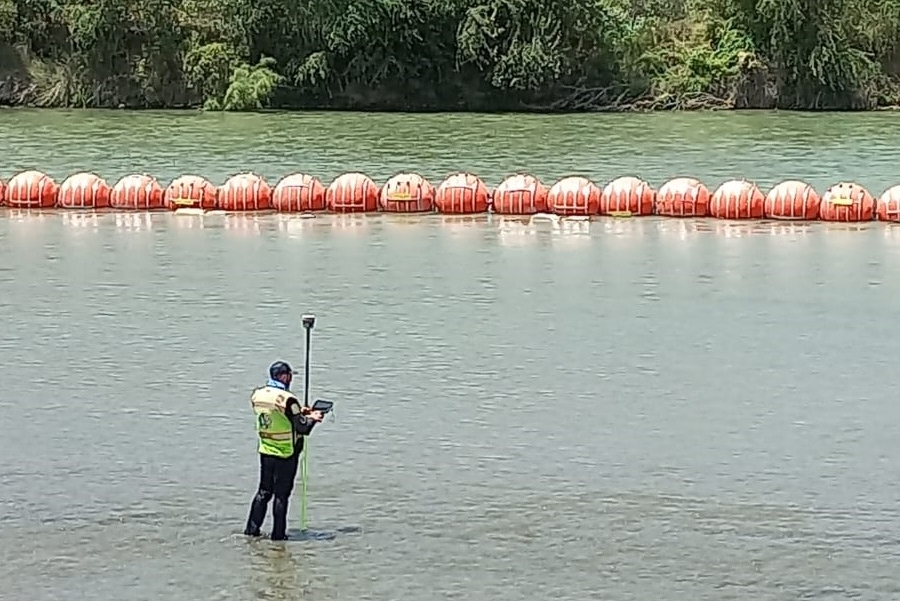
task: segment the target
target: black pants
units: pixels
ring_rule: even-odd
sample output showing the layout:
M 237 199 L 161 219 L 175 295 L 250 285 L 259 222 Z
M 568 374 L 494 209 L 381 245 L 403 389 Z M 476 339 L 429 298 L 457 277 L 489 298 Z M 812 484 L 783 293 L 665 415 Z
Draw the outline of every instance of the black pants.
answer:
M 250 512 L 244 533 L 249 536 L 259 536 L 261 527 L 265 519 L 269 501 L 274 495 L 273 512 L 273 528 L 271 534 L 271 540 L 284 540 L 286 536 L 286 525 L 288 506 L 288 500 L 292 491 L 298 468 L 300 452 L 298 449 L 291 458 L 282 458 L 260 454 L 260 476 L 258 490 L 252 502 Z

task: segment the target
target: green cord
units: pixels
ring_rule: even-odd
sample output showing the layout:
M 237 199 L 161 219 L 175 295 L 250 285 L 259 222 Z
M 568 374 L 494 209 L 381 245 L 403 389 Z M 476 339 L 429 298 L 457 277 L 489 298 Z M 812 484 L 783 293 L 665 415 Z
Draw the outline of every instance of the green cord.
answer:
M 308 481 L 308 465 L 309 443 L 309 437 L 304 436 L 304 446 L 302 455 L 301 478 L 301 528 L 303 531 L 307 531 L 307 503 Z

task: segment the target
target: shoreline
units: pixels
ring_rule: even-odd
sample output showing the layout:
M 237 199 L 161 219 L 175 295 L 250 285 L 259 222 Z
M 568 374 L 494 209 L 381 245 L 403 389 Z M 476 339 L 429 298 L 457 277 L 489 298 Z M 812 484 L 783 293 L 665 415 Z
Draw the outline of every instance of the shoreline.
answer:
M 341 114 L 430 115 L 518 115 L 554 117 L 561 116 L 675 114 L 744 113 L 777 113 L 811 115 L 842 114 L 868 114 L 900 111 L 900 105 L 887 105 L 873 108 L 819 109 L 815 108 L 789 109 L 766 107 L 738 107 L 634 109 L 554 110 L 525 109 L 515 110 L 500 109 L 494 110 L 471 110 L 388 108 L 373 108 L 369 109 L 333 107 L 272 108 L 222 111 L 205 109 L 201 106 L 191 107 L 122 107 L 102 106 L 92 107 L 70 106 L 40 106 L 24 104 L 0 104 L 0 111 L 95 112 L 117 113 L 122 112 L 149 113 L 269 115 L 289 115 L 314 113 Z

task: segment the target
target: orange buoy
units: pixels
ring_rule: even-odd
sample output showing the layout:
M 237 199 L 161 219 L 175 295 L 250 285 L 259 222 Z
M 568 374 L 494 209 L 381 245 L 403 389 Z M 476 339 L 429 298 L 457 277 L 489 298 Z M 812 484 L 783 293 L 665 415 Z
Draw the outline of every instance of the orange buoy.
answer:
M 876 204 L 875 200 L 867 190 L 858 184 L 850 182 L 840 182 L 828 188 L 822 196 L 819 211 L 819 219 L 823 221 L 836 222 L 859 222 L 870 221 L 874 219 Z
M 50 208 L 55 206 L 59 187 L 57 183 L 48 175 L 42 172 L 34 170 L 28 170 L 14 175 L 7 184 L 6 203 L 10 208 L 29 209 Z
M 764 212 L 765 197 L 755 184 L 744 180 L 732 180 L 725 182 L 719 186 L 711 197 L 708 208 L 709 216 L 719 219 L 762 219 Z
M 108 183 L 101 177 L 91 172 L 80 172 L 70 176 L 61 183 L 57 195 L 57 206 L 64 209 L 76 209 L 105 208 L 109 207 L 111 189 Z
M 379 189 L 372 179 L 363 173 L 355 172 L 341 174 L 331 183 L 326 191 L 326 206 L 330 211 L 338 213 L 353 213 L 372 212 L 377 210 L 378 206 Z
M 266 181 L 261 177 L 252 173 L 241 173 L 231 177 L 218 189 L 218 208 L 228 212 L 269 210 L 272 202 L 272 190 Z
M 165 208 L 164 195 L 163 189 L 156 179 L 148 175 L 140 174 L 134 174 L 123 177 L 111 188 L 109 206 L 116 210 L 139 211 L 145 211 L 160 210 Z
M 434 210 L 435 189 L 425 178 L 418 174 L 412 173 L 401 173 L 393 176 L 385 183 L 380 192 L 378 205 L 382 211 L 403 213 L 412 212 L 429 212 Z
M 184 208 L 190 208 L 208 210 L 217 209 L 218 188 L 208 180 L 200 176 L 192 175 L 184 175 L 174 179 L 164 191 L 164 200 L 166 208 L 173 210 Z
M 298 212 L 321 211 L 326 210 L 325 188 L 319 179 L 308 174 L 296 173 L 282 178 L 276 185 L 272 193 L 272 205 L 275 210 L 281 212 Z
M 710 194 L 706 186 L 697 179 L 684 177 L 679 177 L 668 181 L 657 192 L 655 211 L 657 215 L 673 217 L 704 217 L 708 215 L 708 211 L 710 199 Z
M 555 182 L 548 192 L 547 202 L 549 211 L 561 216 L 589 216 L 598 214 L 601 202 L 602 190 L 595 184 L 587 178 L 579 176 L 569 176 Z
M 646 182 L 638 178 L 630 176 L 616 178 L 604 187 L 602 194 L 599 211 L 600 215 L 627 216 L 644 216 L 653 214 L 656 191 Z
M 546 187 L 536 177 L 526 174 L 515 174 L 504 179 L 491 193 L 493 213 L 509 215 L 530 215 L 538 213 L 548 212 L 547 198 L 548 194 Z
M 481 179 L 472 173 L 457 173 L 447 177 L 436 190 L 435 197 L 435 206 L 438 212 L 445 214 L 472 214 L 483 213 L 487 211 L 489 198 L 487 188 Z
M 896 185 L 884 191 L 884 192 L 878 200 L 876 206 L 876 212 L 878 220 L 895 223 L 900 222 L 900 185 Z
M 6 194 L 7 186 L 5 182 L 0 178 L 0 207 L 6 206 Z
M 821 200 L 817 192 L 806 182 L 795 180 L 787 180 L 779 183 L 768 192 L 764 204 L 764 217 L 768 219 L 785 220 L 817 220 L 819 215 Z

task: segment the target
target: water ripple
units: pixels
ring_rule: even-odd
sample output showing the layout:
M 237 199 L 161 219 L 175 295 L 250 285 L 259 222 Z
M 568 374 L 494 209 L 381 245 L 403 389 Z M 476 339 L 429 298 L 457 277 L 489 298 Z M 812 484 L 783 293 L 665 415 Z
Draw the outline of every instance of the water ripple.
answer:
M 703 220 L 600 220 L 577 234 L 515 231 L 499 219 L 293 218 L 275 215 L 194 219 L 103 215 L 84 227 L 76 218 L 0 216 L 0 306 L 4 315 L 0 365 L 0 598 L 7 599 L 399 599 L 757 599 L 896 598 L 900 524 L 893 464 L 897 408 L 891 377 L 899 331 L 894 308 L 899 235 L 884 227 L 713 224 Z M 136 157 L 125 146 L 142 127 L 149 138 L 144 164 L 163 178 L 186 169 L 224 178 L 230 162 L 275 176 L 300 164 L 326 178 L 346 161 L 367 155 L 373 177 L 419 164 L 432 177 L 472 159 L 497 178 L 509 162 L 501 143 L 482 144 L 464 120 L 424 117 L 439 137 L 462 131 L 471 145 L 455 158 L 430 146 L 375 140 L 363 124 L 307 128 L 318 116 L 286 119 L 306 135 L 303 146 L 280 146 L 278 128 L 254 116 L 224 117 L 237 127 L 222 135 L 216 165 L 181 147 L 180 163 L 152 140 L 188 145 L 219 117 L 176 118 L 151 114 L 130 125 L 110 116 L 106 177 L 132 170 Z M 239 537 L 258 471 L 248 395 L 276 357 L 302 368 L 304 311 L 319 315 L 312 343 L 312 397 L 336 400 L 336 416 L 318 428 L 310 443 L 312 527 L 330 531 L 353 526 L 361 531 L 319 543 L 278 545 Z M 616 119 L 636 143 L 612 138 L 613 121 L 583 119 L 549 135 L 557 151 L 523 148 L 523 166 L 545 164 L 548 176 L 581 162 L 602 172 L 644 161 L 654 180 L 700 163 L 710 179 L 734 171 L 749 138 L 785 159 L 753 156 L 740 167 L 770 180 L 772 164 L 825 179 L 833 166 L 777 127 L 759 134 L 742 115 L 727 118 L 748 137 L 710 143 L 705 151 L 671 152 L 727 127 L 713 117 L 702 135 L 677 117 L 662 138 Z M 25 125 L 0 125 L 17 157 L 62 173 L 96 147 L 76 142 L 98 119 L 82 112 L 52 154 Z M 872 158 L 870 146 L 844 163 L 878 183 L 894 177 L 893 161 Z M 606 156 L 578 141 L 583 130 L 609 142 Z M 246 139 L 275 139 L 265 157 L 247 150 Z M 810 133 L 825 153 L 836 138 Z M 328 157 L 314 149 L 326 139 L 338 146 Z M 502 117 L 471 118 L 502 130 Z M 297 524 L 299 499 L 293 498 L 291 521 Z M 397 115 L 370 123 L 403 124 Z M 849 127 L 839 115 L 831 128 Z

